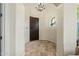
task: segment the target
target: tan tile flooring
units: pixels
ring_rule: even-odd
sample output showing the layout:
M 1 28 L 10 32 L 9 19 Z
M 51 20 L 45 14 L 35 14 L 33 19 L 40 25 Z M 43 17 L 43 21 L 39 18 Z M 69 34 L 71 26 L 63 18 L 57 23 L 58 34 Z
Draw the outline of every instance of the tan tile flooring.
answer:
M 56 54 L 56 44 L 50 41 L 44 40 L 35 40 L 37 41 L 33 41 L 26 43 L 25 48 L 26 46 L 25 52 L 25 56 L 55 56 Z

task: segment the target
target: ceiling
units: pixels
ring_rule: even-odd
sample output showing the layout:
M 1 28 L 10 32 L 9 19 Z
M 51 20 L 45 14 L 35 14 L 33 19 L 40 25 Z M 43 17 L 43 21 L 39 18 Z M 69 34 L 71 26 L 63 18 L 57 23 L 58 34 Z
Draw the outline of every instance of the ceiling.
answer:
M 44 3 L 45 5 L 50 4 L 56 7 L 58 7 L 63 3 Z M 28 3 L 23 4 L 26 6 L 27 5 L 32 3 L 30 3 L 26 4 Z M 33 3 L 37 5 L 38 4 L 40 3 Z

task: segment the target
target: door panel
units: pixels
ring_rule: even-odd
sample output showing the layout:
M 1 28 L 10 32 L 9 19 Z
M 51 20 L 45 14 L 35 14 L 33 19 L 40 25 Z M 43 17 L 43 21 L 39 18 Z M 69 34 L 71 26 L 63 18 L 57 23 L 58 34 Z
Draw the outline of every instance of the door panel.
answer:
M 39 40 L 39 18 L 31 17 L 30 18 L 30 41 L 37 40 Z

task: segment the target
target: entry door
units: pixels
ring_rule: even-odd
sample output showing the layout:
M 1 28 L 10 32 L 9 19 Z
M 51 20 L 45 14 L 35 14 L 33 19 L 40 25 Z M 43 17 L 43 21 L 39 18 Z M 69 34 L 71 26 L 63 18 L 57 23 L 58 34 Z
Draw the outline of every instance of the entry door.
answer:
M 34 17 L 30 17 L 30 41 L 39 40 L 39 18 Z

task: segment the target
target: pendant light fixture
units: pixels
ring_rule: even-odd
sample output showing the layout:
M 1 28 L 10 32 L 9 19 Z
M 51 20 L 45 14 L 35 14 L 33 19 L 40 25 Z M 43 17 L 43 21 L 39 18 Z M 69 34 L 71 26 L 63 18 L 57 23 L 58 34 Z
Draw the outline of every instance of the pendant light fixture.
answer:
M 39 11 L 41 12 L 42 11 L 45 9 L 45 5 L 43 3 L 39 3 L 41 4 L 38 4 L 35 8 Z

